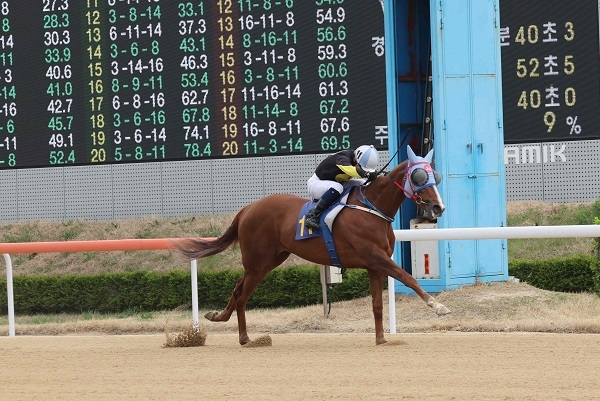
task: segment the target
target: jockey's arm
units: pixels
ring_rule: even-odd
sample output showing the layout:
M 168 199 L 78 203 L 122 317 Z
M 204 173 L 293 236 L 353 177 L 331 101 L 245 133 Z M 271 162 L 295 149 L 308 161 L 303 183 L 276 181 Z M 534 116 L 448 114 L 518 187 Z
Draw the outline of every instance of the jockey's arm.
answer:
M 346 174 L 352 178 L 365 178 L 364 175 L 359 174 L 362 172 L 364 174 L 365 172 L 357 166 L 347 165 L 342 165 L 338 164 L 337 167 Z

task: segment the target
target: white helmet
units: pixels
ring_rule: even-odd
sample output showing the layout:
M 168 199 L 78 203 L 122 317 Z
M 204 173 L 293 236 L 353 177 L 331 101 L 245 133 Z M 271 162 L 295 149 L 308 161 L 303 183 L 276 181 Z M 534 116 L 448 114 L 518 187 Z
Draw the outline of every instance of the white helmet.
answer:
M 370 172 L 374 172 L 376 170 L 378 162 L 378 153 L 373 145 L 362 145 L 355 150 L 355 156 L 358 164 L 361 166 L 363 170 Z

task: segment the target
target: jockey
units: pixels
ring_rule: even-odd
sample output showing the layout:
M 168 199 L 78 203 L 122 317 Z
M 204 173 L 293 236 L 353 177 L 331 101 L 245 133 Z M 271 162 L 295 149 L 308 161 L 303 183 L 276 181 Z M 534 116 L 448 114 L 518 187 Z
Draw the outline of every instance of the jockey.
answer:
M 355 150 L 351 149 L 345 150 L 331 155 L 324 159 L 317 167 L 312 177 L 307 181 L 308 192 L 312 199 L 318 200 L 316 207 L 307 214 L 305 220 L 305 225 L 312 229 L 320 228 L 319 216 L 326 209 L 340 196 L 345 187 L 362 185 L 366 182 L 374 180 L 377 176 L 376 169 L 378 161 L 378 153 L 374 146 L 362 145 Z

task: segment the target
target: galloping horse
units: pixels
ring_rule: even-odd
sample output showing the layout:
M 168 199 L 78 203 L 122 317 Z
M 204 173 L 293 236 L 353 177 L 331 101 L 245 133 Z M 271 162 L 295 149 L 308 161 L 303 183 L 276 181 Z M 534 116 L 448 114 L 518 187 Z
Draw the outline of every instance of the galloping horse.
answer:
M 420 287 L 417 281 L 391 259 L 395 241 L 393 230 L 390 222 L 407 196 L 412 198 L 420 209 L 424 209 L 431 220 L 441 216 L 445 208 L 436 186 L 440 175 L 431 168 L 432 151 L 424 158 L 416 156 L 408 146 L 409 159 L 404 161 L 389 172 L 379 176 L 367 185 L 354 189 L 346 203 L 359 206 L 360 210 L 344 207 L 334 221 L 333 237 L 342 268 L 365 268 L 368 272 L 375 324 L 376 344 L 385 343 L 382 315 L 382 292 L 387 275 L 395 278 L 411 289 L 441 316 L 451 312 Z M 248 299 L 269 272 L 284 262 L 292 253 L 313 263 L 324 265 L 332 264 L 322 237 L 295 240 L 296 227 L 305 220 L 298 214 L 307 200 L 293 195 L 273 194 L 246 206 L 238 212 L 228 229 L 218 239 L 210 240 L 192 238 L 175 241 L 173 246 L 190 260 L 220 253 L 236 242 L 240 244 L 244 274 L 238 280 L 230 300 L 222 312 L 209 312 L 204 316 L 211 321 L 228 321 L 235 309 L 237 314 L 240 345 L 251 341 L 247 333 L 245 312 Z

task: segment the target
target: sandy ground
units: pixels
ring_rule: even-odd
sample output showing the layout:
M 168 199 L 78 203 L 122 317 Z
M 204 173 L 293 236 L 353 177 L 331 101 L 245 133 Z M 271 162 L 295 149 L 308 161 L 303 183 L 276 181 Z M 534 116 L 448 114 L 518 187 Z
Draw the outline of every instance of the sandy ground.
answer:
M 373 334 L 270 334 L 273 346 L 248 349 L 237 344 L 237 334 L 209 334 L 205 346 L 190 348 L 164 348 L 165 335 L 105 336 L 24 336 L 0 338 L 0 400 L 310 400 L 340 399 L 351 400 L 600 400 L 600 334 L 486 333 L 445 333 L 386 335 L 390 343 L 375 347 Z

